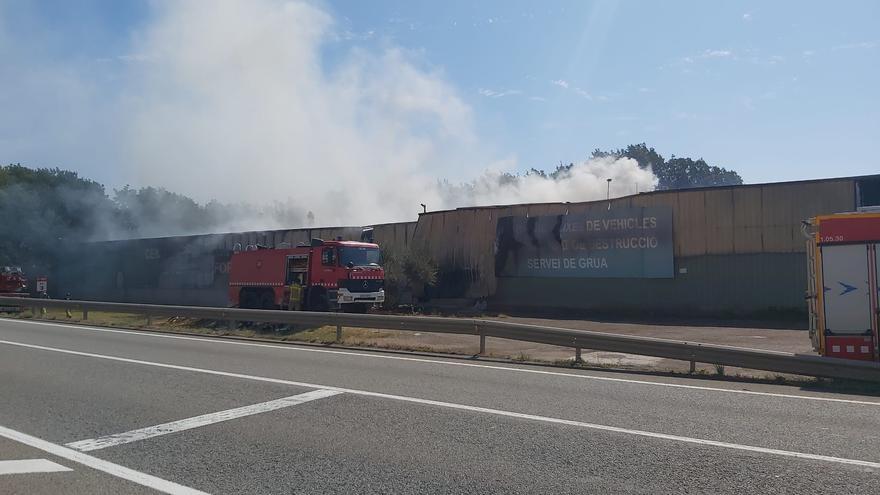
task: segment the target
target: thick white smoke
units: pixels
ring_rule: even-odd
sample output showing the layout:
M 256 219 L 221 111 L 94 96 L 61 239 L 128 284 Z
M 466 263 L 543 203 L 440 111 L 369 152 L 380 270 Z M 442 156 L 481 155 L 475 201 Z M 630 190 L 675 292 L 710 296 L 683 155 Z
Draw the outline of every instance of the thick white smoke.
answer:
M 605 198 L 606 178 L 613 178 L 613 196 L 648 188 L 654 177 L 631 162 L 591 161 L 574 166 L 568 176 L 551 180 L 532 175 L 512 181 L 490 164 L 505 163 L 507 172 L 517 170 L 516 158 L 500 157 L 475 130 L 473 111 L 441 71 L 419 56 L 385 41 L 378 48 L 341 49 L 333 16 L 318 4 L 297 0 L 160 1 L 149 3 L 152 10 L 144 25 L 139 27 L 126 54 L 101 61 L 41 60 L 38 38 L 26 44 L 0 44 L 0 59 L 10 66 L 0 87 L 8 89 L 10 112 L 9 139 L 0 142 L 9 154 L 1 159 L 33 166 L 113 168 L 111 189 L 128 183 L 134 187 L 157 186 L 192 197 L 201 203 L 248 204 L 235 214 L 217 213 L 229 222 L 209 229 L 253 229 L 315 225 L 355 225 L 414 219 L 424 203 L 432 210 L 462 206 L 543 201 L 573 201 Z M 51 159 L 46 163 L 28 161 L 28 154 Z M 24 76 L 38 73 L 40 85 Z
M 642 169 L 635 160 L 625 158 L 619 159 L 606 157 L 592 159 L 572 165 L 569 169 L 558 172 L 555 177 L 533 173 L 522 176 L 511 176 L 499 171 L 487 171 L 471 182 L 457 186 L 441 187 L 444 203 L 452 205 L 495 205 L 540 202 L 576 202 L 605 198 L 608 193 L 615 197 L 652 189 L 656 183 L 656 178 L 650 169 Z M 607 179 L 612 179 L 611 185 L 607 184 Z
M 320 224 L 349 224 L 413 218 L 420 202 L 436 203 L 430 174 L 457 173 L 460 169 L 443 169 L 447 164 L 463 164 L 464 157 L 480 160 L 473 131 L 471 111 L 439 75 L 416 66 L 401 50 L 392 47 L 379 54 L 355 49 L 333 68 L 321 61 L 322 44 L 333 35 L 331 16 L 308 2 L 242 1 L 161 3 L 159 13 L 136 48 L 142 61 L 133 69 L 127 127 L 125 159 L 136 183 L 155 184 L 205 200 L 216 198 L 224 202 L 245 201 L 258 204 L 276 200 L 301 204 L 304 210 L 313 210 Z
M 648 188 L 654 178 L 631 162 L 591 161 L 575 166 L 566 179 L 552 180 L 531 176 L 501 185 L 495 172 L 486 172 L 469 187 L 445 188 L 437 185 L 437 178 L 448 178 L 454 183 L 467 178 L 466 170 L 482 170 L 490 160 L 481 147 L 472 125 L 472 111 L 438 72 L 422 68 L 397 47 L 376 54 L 357 48 L 331 68 L 321 57 L 322 46 L 333 36 L 333 20 L 327 12 L 307 2 L 254 1 L 172 2 L 163 5 L 136 47 L 139 60 L 134 66 L 129 98 L 125 158 L 136 183 L 160 185 L 204 200 L 245 201 L 256 204 L 282 200 L 314 212 L 318 224 L 356 224 L 413 219 L 421 202 L 436 208 L 515 202 L 584 200 L 605 197 L 605 178 L 614 177 L 615 192 L 633 192 L 636 183 Z

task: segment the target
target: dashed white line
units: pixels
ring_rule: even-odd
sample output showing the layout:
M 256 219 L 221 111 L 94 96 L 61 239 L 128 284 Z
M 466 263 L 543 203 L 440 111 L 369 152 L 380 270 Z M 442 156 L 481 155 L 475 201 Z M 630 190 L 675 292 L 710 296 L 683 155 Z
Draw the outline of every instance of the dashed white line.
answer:
M 340 394 L 341 391 L 320 389 L 296 395 L 270 401 L 212 413 L 126 432 L 68 443 L 65 446 L 84 452 L 125 444 L 230 420 L 271 411 L 320 399 Z
M 116 464 L 91 456 L 63 446 L 57 445 L 41 439 L 0 425 L 0 436 L 24 444 L 51 454 L 128 481 L 171 495 L 207 495 L 207 493 L 166 480 Z
M 314 348 L 292 345 L 279 345 L 208 338 L 114 329 L 88 326 L 8 319 L 17 323 L 21 323 L 77 329 L 99 332 L 115 333 L 155 338 L 187 340 L 222 345 L 231 345 L 261 347 L 288 351 L 322 353 L 430 364 L 488 369 L 501 371 L 565 377 L 567 378 L 663 387 L 678 389 L 696 390 L 758 396 L 875 406 L 880 407 L 880 402 L 872 401 L 768 392 L 724 388 L 608 377 L 564 372 L 486 364 L 468 363 L 450 360 L 431 359 L 384 354 Z
M 850 465 L 875 469 L 880 469 L 880 462 L 876 462 L 754 446 L 645 431 L 522 413 L 441 401 L 330 386 L 266 377 L 133 359 L 9 341 L 0 340 L 0 344 L 4 344 L 67 354 L 156 367 L 221 376 L 310 388 L 332 390 L 356 395 L 380 398 L 406 402 L 528 420 L 546 423 L 572 426 L 671 441 L 786 457 Z
M 0 475 L 21 474 L 62 472 L 73 471 L 71 469 L 46 459 L 24 459 L 22 460 L 12 460 L 0 461 Z

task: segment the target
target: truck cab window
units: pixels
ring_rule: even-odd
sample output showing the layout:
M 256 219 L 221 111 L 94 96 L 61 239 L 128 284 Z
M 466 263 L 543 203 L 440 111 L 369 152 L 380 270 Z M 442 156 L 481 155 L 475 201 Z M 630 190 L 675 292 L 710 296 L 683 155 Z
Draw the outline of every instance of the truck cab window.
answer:
M 325 266 L 336 266 L 336 253 L 334 248 L 324 248 L 322 252 L 322 264 Z

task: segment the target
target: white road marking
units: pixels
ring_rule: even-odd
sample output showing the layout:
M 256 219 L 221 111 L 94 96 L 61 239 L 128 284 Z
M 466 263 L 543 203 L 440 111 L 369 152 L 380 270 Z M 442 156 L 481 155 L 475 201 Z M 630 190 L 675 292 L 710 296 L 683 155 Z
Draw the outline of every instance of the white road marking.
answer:
M 5 427 L 0 426 L 0 436 L 30 446 L 48 453 L 83 465 L 119 478 L 171 495 L 207 495 L 207 493 L 137 471 L 58 445 L 49 442 Z
M 116 434 L 68 443 L 66 446 L 84 452 L 97 450 L 200 427 L 216 423 L 275 410 L 316 400 L 340 394 L 340 391 L 323 389 L 319 389 L 301 394 L 270 401 L 198 416 L 176 421 Z
M 14 460 L 0 461 L 0 475 L 39 473 L 46 473 L 72 471 L 72 469 L 66 467 L 45 459 L 26 459 L 22 460 Z
M 147 337 L 196 341 L 216 344 L 261 347 L 299 352 L 311 352 L 422 363 L 487 369 L 512 372 L 565 377 L 569 378 L 674 388 L 781 398 L 876 406 L 880 406 L 880 402 L 872 401 L 777 393 L 671 383 L 609 377 L 525 368 L 485 364 L 469 363 L 446 360 L 410 357 L 376 353 L 310 348 L 293 344 L 279 345 L 228 340 L 223 339 L 173 335 L 151 332 L 144 332 L 87 326 L 12 319 L 7 319 L 15 322 L 86 330 L 97 332 L 117 333 Z
M 880 469 L 880 462 L 876 462 L 769 448 L 645 431 L 515 412 L 419 398 L 316 384 L 216 370 L 147 361 L 51 347 L 0 340 L 0 344 L 4 344 L 67 354 L 156 367 L 264 382 L 319 389 L 332 390 L 355 395 L 380 398 L 447 408 L 529 420 L 546 423 L 566 425 L 678 442 L 787 457 L 851 465 L 876 469 Z

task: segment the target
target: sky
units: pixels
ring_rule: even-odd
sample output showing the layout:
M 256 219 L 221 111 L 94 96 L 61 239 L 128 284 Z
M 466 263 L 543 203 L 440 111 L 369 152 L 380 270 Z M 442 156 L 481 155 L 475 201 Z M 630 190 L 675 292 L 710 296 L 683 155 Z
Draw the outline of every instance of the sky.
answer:
M 331 4 L 353 36 L 388 37 L 441 67 L 476 111 L 480 133 L 515 155 L 522 166 L 547 166 L 584 157 L 595 148 L 608 149 L 644 141 L 665 155 L 694 156 L 739 171 L 748 183 L 880 172 L 880 163 L 867 152 L 880 135 L 880 4 L 875 1 L 814 2 L 599 1 L 537 2 L 529 1 L 445 2 L 442 8 L 427 2 L 397 2 L 373 9 L 372 2 L 348 1 Z
M 435 180 L 466 181 L 500 170 L 515 172 L 585 160 L 595 148 L 612 149 L 643 141 L 664 155 L 689 156 L 738 171 L 747 183 L 866 174 L 880 172 L 873 146 L 880 135 L 880 3 L 873 1 L 813 2 L 599 1 L 457 0 L 441 2 L 330 0 L 312 2 L 257 0 L 244 3 L 89 0 L 71 1 L 0 0 L 0 162 L 73 169 L 110 187 L 160 185 L 203 199 L 253 200 L 262 194 L 282 202 L 292 194 L 348 193 L 375 174 L 377 189 L 399 178 L 411 188 L 427 188 Z M 408 205 L 418 198 L 405 196 L 398 203 Z M 269 186 L 253 178 L 272 176 Z

